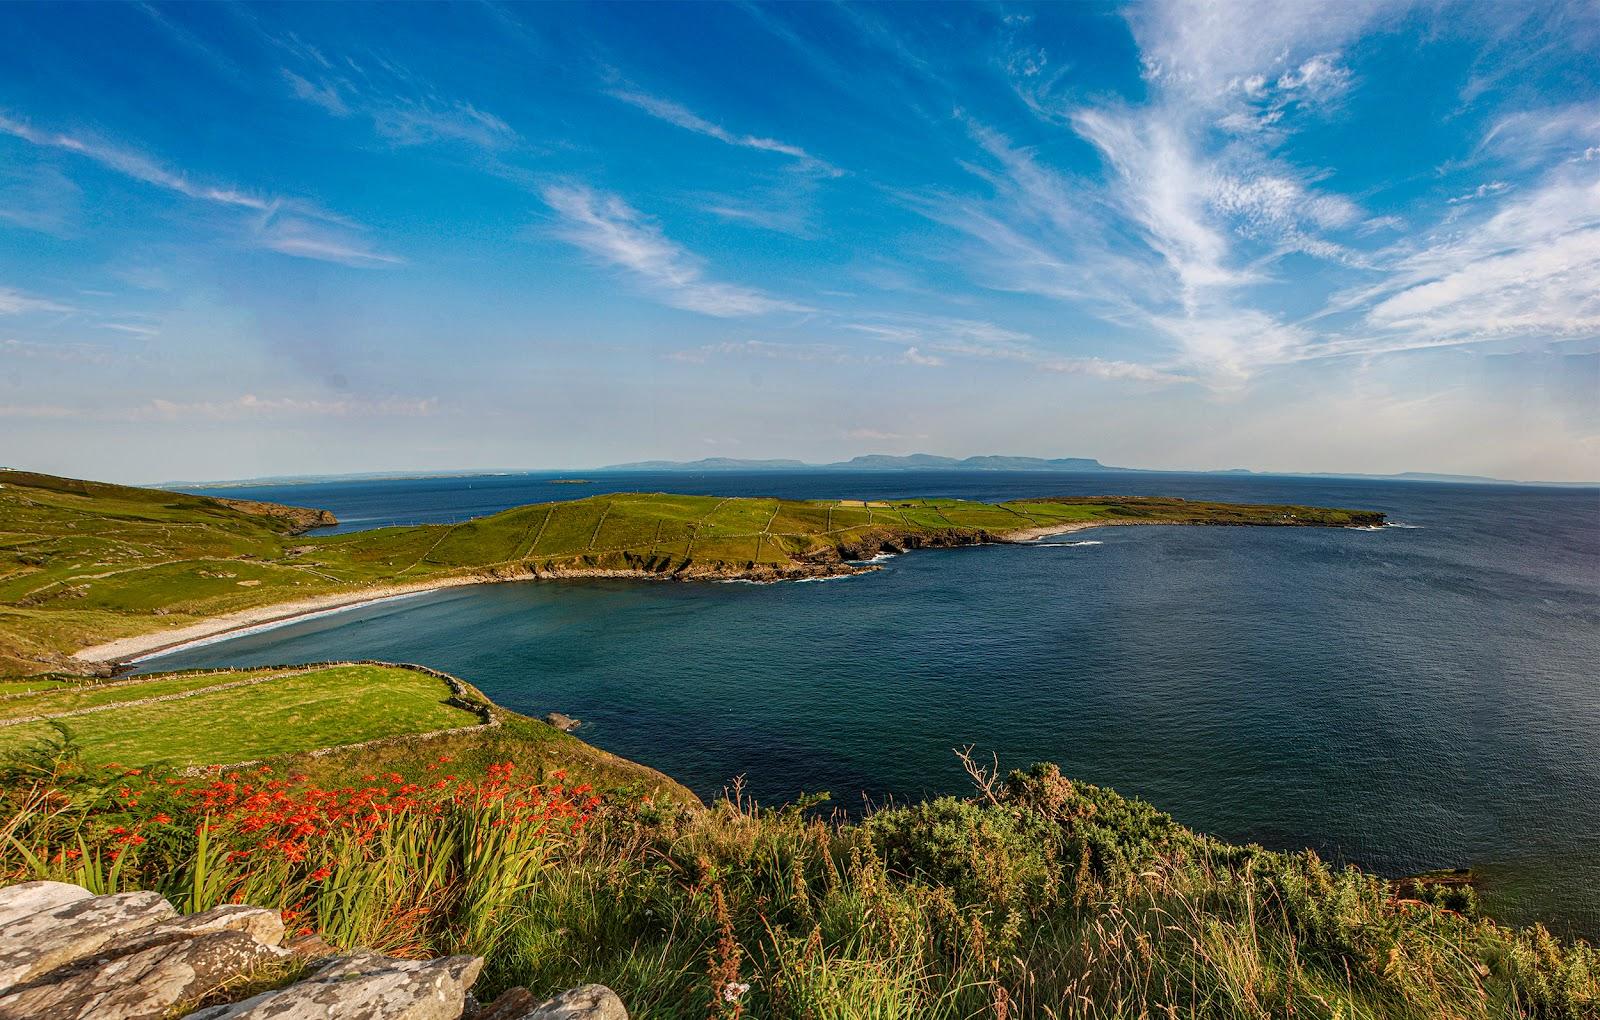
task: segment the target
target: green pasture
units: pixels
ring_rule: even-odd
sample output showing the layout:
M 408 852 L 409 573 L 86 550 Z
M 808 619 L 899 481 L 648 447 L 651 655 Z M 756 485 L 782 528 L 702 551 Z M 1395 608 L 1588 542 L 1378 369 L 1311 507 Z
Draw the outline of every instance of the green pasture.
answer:
M 444 703 L 451 693 L 443 680 L 414 670 L 364 665 L 333 667 L 283 675 L 257 670 L 153 679 L 147 683 L 51 692 L 0 702 L 8 717 L 70 711 L 96 705 L 130 702 L 127 707 L 54 720 L 68 727 L 90 762 L 139 766 L 160 763 L 176 766 L 229 763 L 476 724 L 477 714 Z M 15 751 L 54 732 L 50 721 L 0 726 L 0 754 Z M 147 704 L 130 703 L 183 690 L 199 691 L 190 697 Z M 208 691 L 249 677 L 270 677 L 257 684 Z

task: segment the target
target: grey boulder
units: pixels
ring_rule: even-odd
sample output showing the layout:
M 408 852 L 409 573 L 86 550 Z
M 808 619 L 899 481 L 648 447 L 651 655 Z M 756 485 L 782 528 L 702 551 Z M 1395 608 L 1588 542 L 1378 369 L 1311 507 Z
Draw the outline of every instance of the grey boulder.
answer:
M 32 1020 L 43 1016 L 59 1020 L 162 1020 L 174 1006 L 200 997 L 291 956 L 286 950 L 263 944 L 246 931 L 216 930 L 188 937 L 176 937 L 112 959 L 99 961 L 93 966 L 75 968 L 66 976 L 47 980 L 0 997 L 0 1020 Z
M 587 984 L 558 994 L 542 1001 L 536 1001 L 526 989 L 520 988 L 509 990 L 477 1016 L 474 1020 L 627 1020 L 628 1014 L 620 998 L 607 986 L 596 984 Z
M 174 917 L 177 911 L 157 892 L 134 892 L 79 898 L 42 911 L 29 914 L 0 927 L 0 994 L 66 965 L 91 957 L 112 941 Z
M 0 928 L 29 915 L 58 907 L 82 899 L 89 898 L 92 894 L 78 885 L 49 881 L 30 881 L 0 889 Z
M 190 1014 L 187 1020 L 423 1020 L 456 1020 L 463 1012 L 468 990 L 484 964 L 479 957 L 458 956 L 426 961 L 395 960 L 366 952 L 336 960 L 296 984 L 232 1004 L 213 1007 Z

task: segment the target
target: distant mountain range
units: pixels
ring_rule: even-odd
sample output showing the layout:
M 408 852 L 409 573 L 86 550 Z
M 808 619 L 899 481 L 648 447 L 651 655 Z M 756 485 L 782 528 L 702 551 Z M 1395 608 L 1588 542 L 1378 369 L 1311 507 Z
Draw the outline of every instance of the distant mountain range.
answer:
M 596 470 L 623 472 L 809 471 L 917 471 L 922 470 L 1075 473 L 1156 473 L 1149 469 L 1120 467 L 1103 464 L 1096 459 L 1079 457 L 1049 458 L 991 455 L 956 458 L 920 453 L 908 455 L 861 455 L 846 461 L 816 464 L 790 459 L 740 459 L 720 457 L 688 461 L 654 460 L 611 465 Z M 1385 474 L 1310 472 L 1260 472 L 1239 468 L 1214 471 L 1176 471 L 1167 473 L 1384 479 L 1468 483 L 1507 483 L 1507 480 L 1481 476 L 1418 472 Z M 1577 483 L 1515 482 L 1509 484 L 1571 485 Z
M 860 455 L 849 460 L 824 464 L 813 464 L 790 459 L 750 460 L 727 458 L 707 458 L 689 462 L 667 461 L 646 461 L 612 465 L 599 469 L 606 471 L 751 471 L 774 470 L 786 471 L 909 470 L 958 470 L 1080 472 L 1114 472 L 1140 470 L 1107 466 L 1092 458 L 1046 458 L 992 455 L 956 458 L 926 454 L 899 455 Z
M 1159 470 L 1106 465 L 1094 458 L 1076 457 L 1050 458 L 992 455 L 957 458 L 921 453 L 908 455 L 867 454 L 844 461 L 816 464 L 794 459 L 745 459 L 717 457 L 688 461 L 650 460 L 583 469 L 587 472 L 648 473 L 915 471 L 973 471 L 1096 474 L 1184 474 L 1335 478 L 1580 487 L 1595 486 L 1595 482 L 1515 481 L 1484 476 L 1418 472 L 1383 474 L 1344 472 L 1260 472 L 1242 468 L 1207 471 Z M 181 490 L 298 484 L 335 481 L 371 481 L 432 478 L 460 478 L 553 474 L 547 470 L 530 469 L 381 472 L 332 475 L 284 476 L 228 481 L 193 481 L 157 483 L 154 487 Z

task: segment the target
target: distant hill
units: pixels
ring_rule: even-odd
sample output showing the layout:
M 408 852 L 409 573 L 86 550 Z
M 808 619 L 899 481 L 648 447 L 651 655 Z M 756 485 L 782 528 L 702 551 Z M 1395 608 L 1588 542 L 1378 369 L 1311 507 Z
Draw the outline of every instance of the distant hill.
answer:
M 697 472 L 705 471 L 820 470 L 842 471 L 851 470 L 889 471 L 898 470 L 968 470 L 1070 472 L 1126 471 L 1139 470 L 1106 466 L 1092 458 L 1045 458 L 995 455 L 955 458 L 928 454 L 894 455 L 872 454 L 854 457 L 850 460 L 823 464 L 812 464 L 789 459 L 751 460 L 718 457 L 686 462 L 657 460 L 611 465 L 599 469 L 609 471 L 674 471 Z
M 906 455 L 868 454 L 837 462 L 814 464 L 791 459 L 741 459 L 721 457 L 689 461 L 654 460 L 610 465 L 593 470 L 617 472 L 673 472 L 696 473 L 724 471 L 920 471 L 925 470 L 1035 472 L 1046 473 L 1189 474 L 1296 478 L 1362 479 L 1423 482 L 1572 487 L 1592 487 L 1595 482 L 1556 482 L 1502 479 L 1485 476 L 1422 472 L 1382 474 L 1351 472 L 1301 472 L 1259 471 L 1243 468 L 1216 470 L 1152 469 L 1106 465 L 1095 459 L 1078 457 L 1048 458 L 1021 456 L 988 455 L 959 458 L 921 453 Z

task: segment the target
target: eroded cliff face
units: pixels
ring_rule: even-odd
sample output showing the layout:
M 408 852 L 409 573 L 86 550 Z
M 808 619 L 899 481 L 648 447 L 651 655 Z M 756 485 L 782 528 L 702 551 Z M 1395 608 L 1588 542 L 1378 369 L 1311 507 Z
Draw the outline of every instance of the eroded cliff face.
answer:
M 900 553 L 919 548 L 948 548 L 1004 541 L 1002 537 L 982 529 L 951 528 L 921 531 L 907 531 L 885 528 L 868 531 L 839 543 L 836 555 L 845 560 L 865 560 L 885 552 Z
M 209 497 L 233 510 L 255 516 L 271 518 L 285 523 L 287 534 L 296 535 L 318 528 L 336 525 L 339 521 L 331 512 L 321 509 L 297 507 L 259 501 L 233 499 L 218 497 Z

